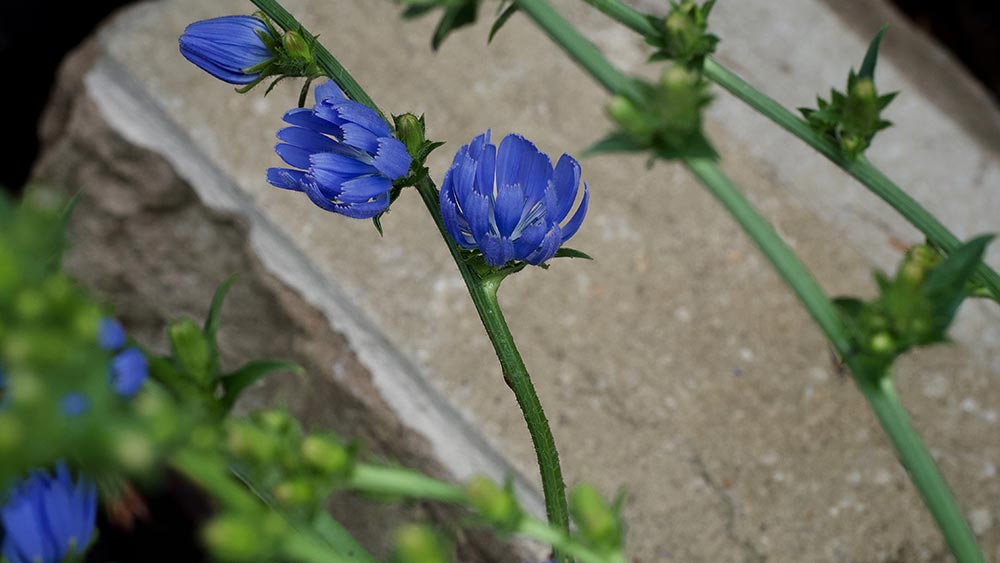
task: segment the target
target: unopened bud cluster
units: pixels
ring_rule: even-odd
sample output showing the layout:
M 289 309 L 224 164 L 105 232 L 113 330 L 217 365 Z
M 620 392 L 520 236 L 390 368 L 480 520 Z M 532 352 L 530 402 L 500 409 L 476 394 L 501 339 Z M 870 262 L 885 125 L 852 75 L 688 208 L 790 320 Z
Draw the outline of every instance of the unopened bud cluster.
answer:
M 713 53 L 719 41 L 718 37 L 708 32 L 708 17 L 715 1 L 711 0 L 700 5 L 691 0 L 679 2 L 672 1 L 669 13 L 661 22 L 661 37 L 654 41 L 660 48 L 654 59 L 670 59 L 678 64 L 699 69 L 706 57 Z

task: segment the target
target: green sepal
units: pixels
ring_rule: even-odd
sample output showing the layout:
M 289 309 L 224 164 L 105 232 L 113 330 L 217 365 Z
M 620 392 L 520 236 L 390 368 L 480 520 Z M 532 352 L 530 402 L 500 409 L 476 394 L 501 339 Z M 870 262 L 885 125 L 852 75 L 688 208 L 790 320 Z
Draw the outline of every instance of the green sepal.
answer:
M 953 320 L 959 306 L 966 296 L 968 286 L 982 260 L 986 247 L 993 239 L 993 234 L 976 237 L 949 254 L 945 260 L 928 275 L 924 287 L 924 291 L 933 304 L 934 330 L 943 333 Z
M 478 0 L 468 0 L 456 6 L 445 8 L 445 11 L 432 37 L 432 49 L 436 51 L 451 32 L 456 29 L 473 24 L 477 20 L 478 6 Z
M 589 260 L 595 260 L 590 255 L 578 250 L 566 247 L 560 247 L 554 255 L 553 258 L 575 258 Z
M 858 77 L 873 80 L 876 65 L 878 57 L 880 44 L 888 28 L 888 24 L 884 24 L 879 30 L 871 41 L 858 74 Z
M 276 372 L 287 371 L 300 376 L 305 373 L 302 367 L 293 362 L 274 360 L 258 360 L 249 362 L 232 372 L 224 375 L 220 378 L 223 394 L 219 401 L 225 412 L 229 411 L 243 391 L 266 376 Z
M 640 152 L 645 150 L 649 147 L 632 136 L 622 132 L 613 132 L 601 140 L 596 142 L 589 147 L 583 150 L 581 154 L 583 158 L 609 153 Z
M 516 2 L 510 1 L 508 5 L 504 9 L 504 1 L 498 7 L 498 15 L 490 30 L 487 43 L 490 44 L 497 33 L 518 10 L 519 8 Z

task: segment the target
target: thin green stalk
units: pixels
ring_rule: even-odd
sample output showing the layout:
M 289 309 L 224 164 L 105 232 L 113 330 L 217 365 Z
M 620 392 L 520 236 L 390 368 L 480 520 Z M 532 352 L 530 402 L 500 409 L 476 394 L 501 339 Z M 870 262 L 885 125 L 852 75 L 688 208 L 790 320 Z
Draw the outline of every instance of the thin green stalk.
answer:
M 558 529 L 569 532 L 569 513 L 558 453 L 550 427 L 525 366 L 515 344 L 497 300 L 497 287 L 500 281 L 492 279 L 483 280 L 469 267 L 457 246 L 446 232 L 441 216 L 438 192 L 426 177 L 415 186 L 443 237 L 465 282 L 481 320 L 489 336 L 501 365 L 505 380 L 513 392 L 520 407 L 531 437 L 540 471 L 548 521 Z
M 853 159 L 847 158 L 832 141 L 812 130 L 804 120 L 752 86 L 736 74 L 709 57 L 705 61 L 703 69 L 705 76 L 811 147 L 857 180 L 894 209 L 935 245 L 950 253 L 961 245 L 961 241 L 934 216 L 886 176 L 863 156 Z M 583 0 L 588 4 L 634 31 L 646 37 L 657 37 L 660 32 L 647 16 L 618 0 Z M 984 262 L 978 268 L 977 274 L 995 300 L 1000 301 L 1000 275 Z
M 501 364 L 506 381 L 513 391 L 524 416 L 537 456 L 548 518 L 550 523 L 560 529 L 569 530 L 569 517 L 564 484 L 556 448 L 549 425 L 522 360 L 496 301 L 496 286 L 480 279 L 466 263 L 457 246 L 446 232 L 441 219 L 437 188 L 426 176 L 416 186 L 443 239 L 447 245 L 468 289 L 474 304 L 494 347 Z M 348 96 L 377 110 L 377 106 L 345 68 L 318 42 L 315 46 L 317 61 L 326 73 L 337 82 Z M 263 12 L 285 30 L 296 30 L 308 37 L 313 37 L 300 23 L 275 0 L 250 0 Z
M 328 76 L 334 79 L 337 84 L 341 87 L 348 98 L 364 104 L 374 109 L 384 116 L 374 102 L 351 75 L 323 45 L 316 41 L 314 47 L 315 60 Z M 307 39 L 316 37 L 310 33 L 282 6 L 275 0 L 249 0 L 285 31 L 295 31 L 300 33 Z
M 361 464 L 356 467 L 346 486 L 354 490 L 393 495 L 411 496 L 418 490 L 422 499 L 453 503 L 467 503 L 468 499 L 464 490 L 456 485 L 435 479 L 417 471 L 366 464 Z
M 958 563 L 983 563 L 983 556 L 978 547 L 974 535 L 965 520 L 946 482 L 937 469 L 935 462 L 910 422 L 909 418 L 894 388 L 891 376 L 886 375 L 876 380 L 859 378 L 859 386 L 891 440 L 902 464 L 907 470 L 943 534 L 947 543 Z
M 832 303 L 795 254 L 777 234 L 767 220 L 759 214 L 712 160 L 689 158 L 683 162 L 727 209 L 755 242 L 816 321 L 853 372 L 855 380 L 872 403 L 880 422 L 910 471 L 915 484 L 927 503 L 954 554 L 969 559 L 959 559 L 959 563 L 980 563 L 982 556 L 934 462 L 906 419 L 905 412 L 892 395 L 880 394 L 870 397 L 864 385 L 871 385 L 867 375 L 855 365 L 850 338 Z M 588 44 L 584 38 L 543 0 L 517 0 L 522 9 L 556 42 L 586 69 L 600 69 L 603 73 L 597 79 L 614 94 L 623 94 L 615 86 L 628 80 L 608 62 L 593 60 L 594 54 L 590 49 L 574 52 L 580 44 Z

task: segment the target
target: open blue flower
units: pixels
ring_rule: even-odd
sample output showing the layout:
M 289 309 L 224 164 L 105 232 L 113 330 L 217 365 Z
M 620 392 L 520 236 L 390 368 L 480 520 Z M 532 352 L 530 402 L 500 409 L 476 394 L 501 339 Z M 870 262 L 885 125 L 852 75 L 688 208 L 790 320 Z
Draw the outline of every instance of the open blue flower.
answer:
M 179 39 L 180 51 L 185 58 L 202 69 L 219 79 L 232 84 L 248 84 L 260 78 L 260 73 L 251 71 L 275 57 L 265 44 L 261 34 L 270 34 L 268 27 L 263 21 L 255 17 L 238 15 L 221 17 L 199 21 L 189 25 Z
M 500 267 L 512 261 L 522 261 L 535 265 L 542 264 L 553 257 L 561 245 L 577 232 L 587 212 L 589 189 L 586 182 L 581 202 L 572 217 L 564 223 L 578 195 L 581 172 L 578 162 L 564 153 L 554 168 L 548 156 L 537 149 L 535 145 L 521 136 L 509 134 L 501 142 L 499 148 L 490 143 L 490 131 L 459 149 L 443 181 L 440 197 L 441 212 L 446 230 L 462 248 L 480 250 L 489 265 Z
M 391 128 L 377 112 L 365 105 L 348 99 L 331 80 L 315 88 L 316 105 L 311 109 L 293 109 L 285 114 L 284 121 L 293 125 L 279 131 L 277 135 L 282 142 L 276 146 L 276 153 L 293 168 L 270 168 L 267 172 L 268 183 L 280 188 L 303 192 L 318 206 L 325 210 L 356 218 L 371 218 L 387 210 L 392 183 L 409 172 L 411 158 L 402 142 L 392 137 Z
M 98 336 L 98 342 L 102 349 L 117 353 L 112 360 L 110 368 L 110 383 L 113 389 L 118 395 L 129 398 L 135 395 L 148 377 L 149 372 L 147 359 L 137 347 L 126 347 L 127 341 L 125 331 L 116 320 L 106 317 L 101 320 Z
M 81 476 L 75 483 L 64 463 L 59 463 L 54 475 L 38 470 L 12 488 L 7 501 L 0 509 L 0 520 L 3 524 L 4 536 L 1 552 L 4 558 L 11 563 L 59 563 L 65 560 L 69 554 L 81 555 L 89 544 L 95 528 L 97 498 L 96 485 Z

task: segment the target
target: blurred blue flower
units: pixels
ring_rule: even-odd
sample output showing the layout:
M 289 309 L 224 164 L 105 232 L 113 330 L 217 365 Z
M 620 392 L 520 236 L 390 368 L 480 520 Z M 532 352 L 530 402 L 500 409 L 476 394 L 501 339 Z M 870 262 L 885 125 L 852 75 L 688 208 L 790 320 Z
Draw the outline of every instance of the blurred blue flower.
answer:
M 232 84 L 248 84 L 260 78 L 260 72 L 252 72 L 275 57 L 265 43 L 261 34 L 270 35 L 268 27 L 263 21 L 255 17 L 239 15 L 220 17 L 191 23 L 179 39 L 180 51 L 185 58 L 205 71 L 219 79 Z
M 13 487 L 6 503 L 0 509 L 0 517 L 5 533 L 0 551 L 5 559 L 11 563 L 60 563 L 72 554 L 80 555 L 85 551 L 94 532 L 97 500 L 96 485 L 82 477 L 74 482 L 65 464 L 59 463 L 53 476 L 45 471 L 37 471 Z
M 108 351 L 115 351 L 123 348 L 126 344 L 126 334 L 122 326 L 115 320 L 108 317 L 103 317 L 100 322 L 98 337 L 98 342 L 101 348 Z
M 355 218 L 372 218 L 388 208 L 392 183 L 408 174 L 411 158 L 402 142 L 392 137 L 391 128 L 376 111 L 360 103 L 349 100 L 331 80 L 315 89 L 316 104 L 313 109 L 297 108 L 286 113 L 283 120 L 293 125 L 280 130 L 277 135 L 283 142 L 276 145 L 276 153 L 293 168 L 270 168 L 267 172 L 268 183 L 280 188 L 303 192 L 322 209 Z
M 61 408 L 64 414 L 69 417 L 73 417 L 81 415 L 87 411 L 89 407 L 89 401 L 86 396 L 80 393 L 69 393 L 64 395 L 61 404 Z
M 133 397 L 141 388 L 148 376 L 149 371 L 147 359 L 138 348 L 130 347 L 117 354 L 113 359 L 111 365 L 111 386 L 116 393 L 127 398 Z
M 509 134 L 501 142 L 499 148 L 490 143 L 490 131 L 459 149 L 443 181 L 440 202 L 444 224 L 448 232 L 462 248 L 480 250 L 489 265 L 499 267 L 516 260 L 538 265 L 552 258 L 560 247 L 577 232 L 586 214 L 589 200 L 589 188 L 585 182 L 582 199 L 574 215 L 564 223 L 577 197 L 582 172 L 577 161 L 564 153 L 553 169 L 550 158 L 522 136 Z

